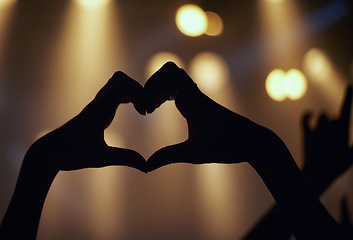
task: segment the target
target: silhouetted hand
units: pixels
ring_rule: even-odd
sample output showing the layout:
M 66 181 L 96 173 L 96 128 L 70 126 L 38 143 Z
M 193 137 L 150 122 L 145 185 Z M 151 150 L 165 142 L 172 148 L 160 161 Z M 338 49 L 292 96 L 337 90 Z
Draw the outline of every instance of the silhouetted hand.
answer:
M 185 118 L 188 125 L 188 139 L 181 143 L 163 148 L 154 153 L 148 160 L 148 170 L 151 171 L 168 164 L 181 162 L 197 164 L 208 163 L 231 163 L 248 162 L 260 176 L 287 217 L 296 239 L 341 239 L 342 235 L 335 221 L 328 213 L 306 182 L 302 174 L 284 143 L 277 135 L 270 130 L 255 123 L 223 107 L 212 100 L 200 91 L 190 77 L 173 63 L 169 62 L 156 72 L 145 84 L 147 113 L 151 113 L 164 102 L 170 99 L 174 99 L 176 107 Z
M 24 164 L 34 167 L 53 171 L 66 170 L 73 170 L 94 167 L 102 167 L 112 165 L 123 165 L 133 167 L 145 172 L 146 170 L 146 161 L 141 155 L 134 151 L 126 149 L 113 147 L 107 145 L 104 139 L 104 129 L 108 127 L 114 118 L 118 104 L 132 102 L 137 110 L 140 114 L 145 114 L 143 99 L 143 87 L 137 82 L 121 72 L 116 72 L 104 87 L 98 93 L 92 102 L 85 107 L 81 113 L 59 128 L 53 131 L 36 141 L 31 147 L 27 153 L 31 155 L 31 162 L 27 163 L 25 158 Z
M 348 147 L 348 141 L 350 117 L 352 101 L 352 87 L 348 87 L 345 96 L 338 119 L 330 121 L 325 115 L 322 115 L 317 125 L 314 129 L 309 129 L 309 122 L 310 114 L 306 114 L 303 118 L 303 129 L 305 161 L 303 172 L 315 191 L 320 194 L 340 175 L 353 163 L 352 147 Z M 276 204 L 249 232 L 244 239 L 288 239 L 292 232 Z M 343 211 L 343 216 L 347 213 Z
M 271 132 L 267 129 L 229 110 L 215 102 L 201 92 L 191 78 L 187 75 L 185 71 L 176 66 L 174 63 L 168 62 L 160 69 L 146 82 L 145 87 L 147 98 L 147 113 L 151 113 L 164 102 L 173 98 L 177 108 L 180 112 L 187 120 L 189 137 L 185 142 L 163 148 L 154 153 L 148 160 L 148 167 L 150 171 L 171 163 L 183 162 L 196 164 L 217 162 L 218 163 L 239 163 L 256 157 L 266 151 L 265 146 L 270 144 L 271 138 L 266 139 Z M 256 149 L 252 147 L 257 144 Z
M 35 142 L 27 152 L 22 164 L 14 193 L 4 218 L 0 227 L 0 239 L 35 239 L 42 209 L 48 191 L 57 173 L 61 170 L 75 170 L 84 168 L 101 167 L 112 165 L 123 165 L 133 167 L 143 172 L 147 171 L 147 164 L 144 158 L 136 152 L 128 149 L 118 148 L 108 146 L 104 140 L 104 129 L 108 127 L 114 118 L 118 104 L 132 102 L 137 110 L 140 114 L 145 114 L 145 109 L 143 101 L 144 97 L 144 91 L 142 86 L 122 72 L 116 72 L 108 82 L 98 93 L 94 100 L 87 105 L 81 113 L 59 128 L 49 133 Z
M 320 193 L 338 176 L 344 172 L 353 162 L 353 148 L 349 146 L 350 119 L 352 103 L 352 87 L 348 87 L 346 93 L 338 119 L 329 120 L 325 114 L 321 115 L 315 129 L 310 129 L 309 122 L 311 114 L 306 114 L 303 119 L 304 144 L 305 156 L 305 162 L 303 170 L 304 175 L 308 178 L 309 182 L 313 184 L 314 188 Z

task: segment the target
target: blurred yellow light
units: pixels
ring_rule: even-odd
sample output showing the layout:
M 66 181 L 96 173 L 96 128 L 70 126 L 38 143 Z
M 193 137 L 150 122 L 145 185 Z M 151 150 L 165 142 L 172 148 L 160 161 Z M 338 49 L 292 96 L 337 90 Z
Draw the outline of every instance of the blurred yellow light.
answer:
M 81 6 L 87 9 L 96 9 L 101 7 L 107 4 L 110 0 L 77 0 L 77 1 L 80 5 Z
M 286 72 L 280 69 L 274 69 L 268 76 L 266 80 L 266 90 L 268 94 L 273 100 L 278 101 L 282 101 L 288 97 L 289 99 L 293 100 L 297 100 L 304 96 L 307 90 L 307 81 L 305 75 L 299 70 L 295 69 L 291 69 Z
M 304 75 L 300 70 L 294 69 L 290 69 L 285 75 L 283 81 L 283 85 L 284 93 L 285 91 L 287 97 L 292 100 L 297 100 L 304 96 L 307 90 L 307 83 L 306 79 Z
M 0 0 L 0 7 L 5 6 L 12 4 L 18 0 Z
M 321 50 L 316 48 L 311 48 L 305 55 L 303 61 L 303 68 L 307 74 L 309 74 L 313 79 L 321 81 L 325 79 L 329 75 L 330 75 L 332 65 L 327 55 Z
M 174 62 L 175 64 L 182 68 L 184 67 L 184 64 L 180 57 L 173 53 L 169 52 L 159 52 L 151 57 L 148 62 L 146 68 L 146 78 L 149 78 L 150 76 L 167 62 L 170 61 Z
M 208 20 L 208 25 L 205 33 L 210 36 L 217 36 L 221 34 L 223 30 L 223 22 L 220 16 L 217 14 L 213 12 L 207 11 L 209 12 L 205 12 Z
M 177 10 L 176 17 L 176 22 L 177 26 L 182 33 L 188 36 L 196 37 L 201 35 L 204 34 L 207 28 L 207 17 L 205 13 L 199 6 L 192 4 L 187 4 L 182 6 Z
M 286 97 L 286 95 L 284 91 L 283 86 L 284 85 L 283 81 L 285 74 L 285 73 L 283 70 L 279 69 L 275 69 L 269 74 L 266 80 L 265 86 L 268 94 L 273 100 L 278 101 L 283 101 Z
M 222 88 L 229 76 L 229 72 L 228 67 L 225 61 L 222 57 L 215 53 L 209 52 L 202 52 L 194 57 L 190 64 L 190 74 L 201 89 L 209 93 L 213 93 L 218 91 Z

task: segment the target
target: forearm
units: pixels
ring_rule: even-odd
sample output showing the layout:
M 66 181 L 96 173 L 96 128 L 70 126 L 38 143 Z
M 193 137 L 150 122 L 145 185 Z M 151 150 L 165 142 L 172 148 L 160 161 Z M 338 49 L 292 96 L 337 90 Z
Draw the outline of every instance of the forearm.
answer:
M 278 205 L 274 205 L 258 223 L 245 235 L 244 240 L 259 239 L 288 239 L 292 235 L 292 231 L 288 224 L 285 220 L 285 216 L 284 216 L 282 211 L 279 209 Z
M 33 161 L 32 156 L 27 155 L 24 160 L 21 168 L 14 192 L 8 208 L 0 227 L 0 239 L 35 239 L 36 237 L 37 231 L 42 210 L 46 196 L 52 182 L 56 176 L 56 172 L 31 167 L 29 163 Z
M 297 239 L 319 239 L 323 238 L 334 239 L 339 239 L 340 232 L 337 224 L 320 202 L 317 196 L 309 186 L 285 145 L 278 137 L 273 134 L 269 134 L 270 138 L 267 147 L 263 149 L 264 153 L 262 159 L 254 159 L 249 162 L 261 177 L 275 199 L 280 208 L 283 210 L 293 232 Z
M 279 209 L 278 205 L 275 204 L 259 221 L 248 233 L 243 239 L 259 239 L 261 236 L 261 239 L 288 239 L 292 233 L 291 227 L 289 228 L 288 224 L 285 220 L 283 213 Z M 320 195 L 330 184 L 334 179 L 320 178 L 314 178 L 313 174 L 306 171 L 302 171 L 302 172 L 313 188 L 315 192 L 316 192 Z

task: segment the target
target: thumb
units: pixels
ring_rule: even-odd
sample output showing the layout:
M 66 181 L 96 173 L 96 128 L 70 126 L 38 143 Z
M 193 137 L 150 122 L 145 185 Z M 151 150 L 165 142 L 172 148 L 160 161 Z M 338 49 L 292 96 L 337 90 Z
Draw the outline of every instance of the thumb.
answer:
M 200 148 L 197 147 L 197 145 L 188 140 L 186 141 L 175 145 L 171 145 L 160 149 L 151 155 L 147 162 L 147 168 L 149 172 L 153 171 L 163 166 L 175 163 L 184 163 L 199 164 L 212 162 L 210 160 L 210 156 Z
M 112 147 L 108 147 L 101 156 L 101 160 L 98 162 L 96 167 L 112 166 L 116 165 L 125 166 L 131 167 L 139 170 L 145 173 L 147 173 L 147 163 L 143 156 L 141 155 L 137 152 L 129 149 Z

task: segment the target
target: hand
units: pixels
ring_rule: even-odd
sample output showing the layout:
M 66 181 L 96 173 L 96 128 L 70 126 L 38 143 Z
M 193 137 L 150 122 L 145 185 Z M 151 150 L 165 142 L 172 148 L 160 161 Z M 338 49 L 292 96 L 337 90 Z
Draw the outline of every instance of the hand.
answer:
M 102 167 L 112 165 L 123 165 L 136 168 L 146 173 L 146 161 L 141 155 L 134 151 L 127 149 L 112 147 L 108 146 L 104 139 L 104 129 L 108 127 L 114 118 L 118 104 L 132 102 L 136 110 L 141 114 L 145 114 L 143 99 L 143 88 L 140 84 L 121 72 L 116 72 L 104 87 L 98 93 L 92 102 L 87 105 L 81 113 L 62 126 L 39 139 L 30 147 L 23 164 L 33 169 L 44 169 L 55 172 L 62 170 L 74 170 L 93 167 Z
M 253 159 L 262 154 L 275 138 L 268 138 L 269 134 L 274 134 L 267 129 L 229 110 L 210 99 L 199 90 L 191 78 L 187 75 L 185 71 L 176 66 L 174 63 L 168 62 L 160 69 L 146 82 L 145 87 L 147 98 L 146 108 L 148 113 L 152 113 L 157 108 L 164 102 L 171 99 L 175 100 L 176 107 L 187 120 L 189 137 L 185 142 L 163 148 L 154 153 L 148 160 L 148 168 L 150 172 L 164 165 L 180 162 L 195 163 L 195 164 L 216 162 L 219 163 L 237 163 Z
M 353 162 L 353 147 L 349 147 L 349 130 L 352 101 L 352 87 L 348 87 L 346 93 L 344 101 L 341 108 L 340 115 L 337 119 L 329 120 L 327 116 L 323 114 L 319 119 L 317 125 L 314 129 L 310 129 L 309 122 L 311 114 L 306 114 L 303 119 L 304 144 L 305 154 L 305 162 L 303 170 L 304 174 L 313 185 L 318 192 L 322 192 L 334 179 L 345 171 Z
M 281 139 L 271 131 L 221 106 L 202 93 L 188 75 L 173 63 L 167 63 L 145 83 L 147 113 L 151 113 L 165 101 L 169 99 L 174 99 L 177 108 L 187 121 L 189 134 L 188 139 L 184 142 L 163 148 L 154 153 L 148 160 L 148 170 L 151 171 L 168 164 L 180 162 L 200 164 L 205 163 L 235 163 L 247 161 L 258 173 L 287 217 L 296 238 L 300 239 L 339 238 L 340 232 L 335 221 L 328 213 L 306 182 L 287 148 Z

